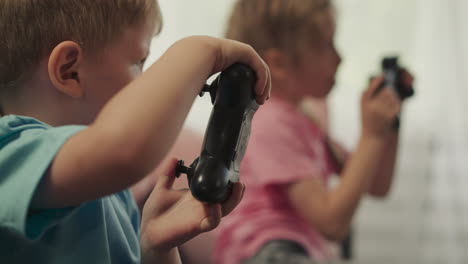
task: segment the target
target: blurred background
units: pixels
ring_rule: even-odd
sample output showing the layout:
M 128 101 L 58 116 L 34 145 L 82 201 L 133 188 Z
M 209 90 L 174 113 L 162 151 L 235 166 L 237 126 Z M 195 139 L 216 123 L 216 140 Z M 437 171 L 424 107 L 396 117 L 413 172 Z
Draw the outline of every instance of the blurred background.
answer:
M 468 185 L 468 118 L 465 114 L 465 102 L 468 98 L 468 32 L 464 26 L 468 24 L 468 1 L 462 0 L 334 0 L 338 10 L 338 25 L 336 44 L 344 59 L 337 77 L 337 84 L 329 99 L 331 115 L 331 133 L 351 149 L 356 143 L 360 128 L 359 107 L 360 94 L 366 85 L 370 75 L 380 72 L 380 61 L 383 56 L 398 55 L 401 61 L 416 77 L 416 96 L 406 103 L 402 118 L 402 134 L 396 179 L 390 198 L 381 201 L 365 199 L 359 211 L 354 224 L 353 263 L 468 263 L 468 194 L 465 190 Z M 221 37 L 233 0 L 160 0 L 165 24 L 161 35 L 154 40 L 148 65 L 155 61 L 173 42 L 185 36 L 202 34 Z M 203 135 L 212 107 L 208 96 L 196 100 L 185 126 Z

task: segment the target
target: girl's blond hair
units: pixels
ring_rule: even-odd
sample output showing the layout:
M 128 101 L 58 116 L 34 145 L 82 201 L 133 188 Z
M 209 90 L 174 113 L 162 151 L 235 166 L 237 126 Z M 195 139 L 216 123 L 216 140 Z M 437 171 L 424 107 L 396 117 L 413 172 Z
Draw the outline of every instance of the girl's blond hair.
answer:
M 274 48 L 279 49 L 293 56 L 299 56 L 299 52 L 303 45 L 308 45 L 321 38 L 323 33 L 322 24 L 326 17 L 330 18 L 334 20 L 334 8 L 329 0 L 238 0 L 234 7 L 231 17 L 228 24 L 225 36 L 230 39 L 237 40 L 249 44 L 261 54 L 269 48 Z

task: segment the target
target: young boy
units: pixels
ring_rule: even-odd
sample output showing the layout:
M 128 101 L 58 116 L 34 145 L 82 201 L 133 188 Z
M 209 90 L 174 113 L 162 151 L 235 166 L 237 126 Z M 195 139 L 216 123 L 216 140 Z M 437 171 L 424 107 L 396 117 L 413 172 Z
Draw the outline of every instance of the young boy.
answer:
M 252 45 L 267 63 L 272 74 L 273 91 L 271 100 L 255 116 L 249 145 L 241 167 L 242 177 L 247 189 L 243 202 L 219 227 L 215 253 L 216 263 L 224 264 L 295 263 L 313 263 L 337 259 L 336 249 L 329 241 L 339 241 L 347 235 L 350 224 L 362 197 L 367 193 L 381 197 L 386 195 L 391 185 L 397 148 L 398 134 L 392 127 L 394 119 L 400 110 L 400 102 L 392 89 L 386 88 L 379 92 L 376 91 L 383 81 L 382 77 L 374 79 L 363 95 L 361 103 L 362 123 L 361 137 L 355 151 L 341 170 L 329 154 L 334 147 L 320 127 L 300 110 L 301 101 L 306 97 L 325 98 L 334 85 L 335 75 L 341 60 L 334 46 L 335 19 L 331 0 L 237 0 L 227 30 L 227 37 Z M 335 173 L 341 174 L 341 182 L 333 189 L 328 189 L 328 178 Z M 412 82 L 408 74 L 406 84 Z
M 236 62 L 249 64 L 257 74 L 256 93 L 260 104 L 264 103 L 270 92 L 268 69 L 251 47 L 237 42 L 206 37 L 190 37 L 177 42 L 152 66 L 142 75 L 142 69 L 154 34 L 160 31 L 162 23 L 159 7 L 156 0 L 70 1 L 1 0 L 0 5 L 0 105 L 2 116 L 0 120 L 0 241 L 0 263 L 179 263 L 177 246 L 202 232 L 210 230 L 217 226 L 222 215 L 229 213 L 240 201 L 243 191 L 242 184 L 237 184 L 230 199 L 223 204 L 206 205 L 196 201 L 189 192 L 172 190 L 175 162 L 170 163 L 166 175 L 161 175 L 143 210 L 141 222 L 137 208 L 127 188 L 137 182 L 157 166 L 174 141 L 193 102 L 208 77 Z

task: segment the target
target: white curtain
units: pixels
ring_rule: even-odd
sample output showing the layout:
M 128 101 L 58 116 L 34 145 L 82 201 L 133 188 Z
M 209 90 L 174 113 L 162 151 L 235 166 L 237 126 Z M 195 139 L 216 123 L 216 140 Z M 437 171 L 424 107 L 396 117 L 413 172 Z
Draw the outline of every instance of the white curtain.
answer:
M 468 257 L 465 249 L 468 241 L 466 223 L 468 196 L 464 190 L 468 183 L 466 172 L 468 168 L 468 118 L 465 105 L 468 98 L 467 86 L 468 42 L 467 19 L 468 2 L 464 0 L 378 0 L 342 0 L 337 3 L 341 14 L 337 39 L 345 59 L 336 93 L 332 95 L 333 131 L 349 145 L 356 141 L 357 131 L 358 110 L 349 111 L 351 98 L 357 99 L 359 86 L 364 84 L 365 78 L 372 66 L 377 70 L 379 58 L 387 54 L 399 54 L 403 62 L 416 76 L 416 96 L 406 104 L 403 115 L 402 138 L 397 175 L 393 191 L 387 202 L 366 201 L 360 211 L 357 219 L 356 252 L 359 263 L 467 263 Z

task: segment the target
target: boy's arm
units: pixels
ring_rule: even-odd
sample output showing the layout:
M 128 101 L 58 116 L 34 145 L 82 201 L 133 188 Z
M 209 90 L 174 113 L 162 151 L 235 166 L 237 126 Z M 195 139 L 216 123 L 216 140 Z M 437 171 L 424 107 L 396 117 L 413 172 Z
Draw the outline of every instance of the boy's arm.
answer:
M 87 128 L 69 139 L 59 151 L 48 172 L 43 179 L 33 199 L 33 208 L 68 207 L 125 189 L 138 181 L 159 163 L 166 154 L 176 138 L 196 96 L 209 76 L 226 68 L 236 62 L 248 64 L 255 70 L 257 77 L 256 93 L 258 103 L 263 104 L 270 92 L 269 71 L 265 64 L 250 46 L 234 41 L 204 37 L 189 37 L 176 43 L 149 69 L 140 77 L 125 87 L 105 105 L 95 121 Z

